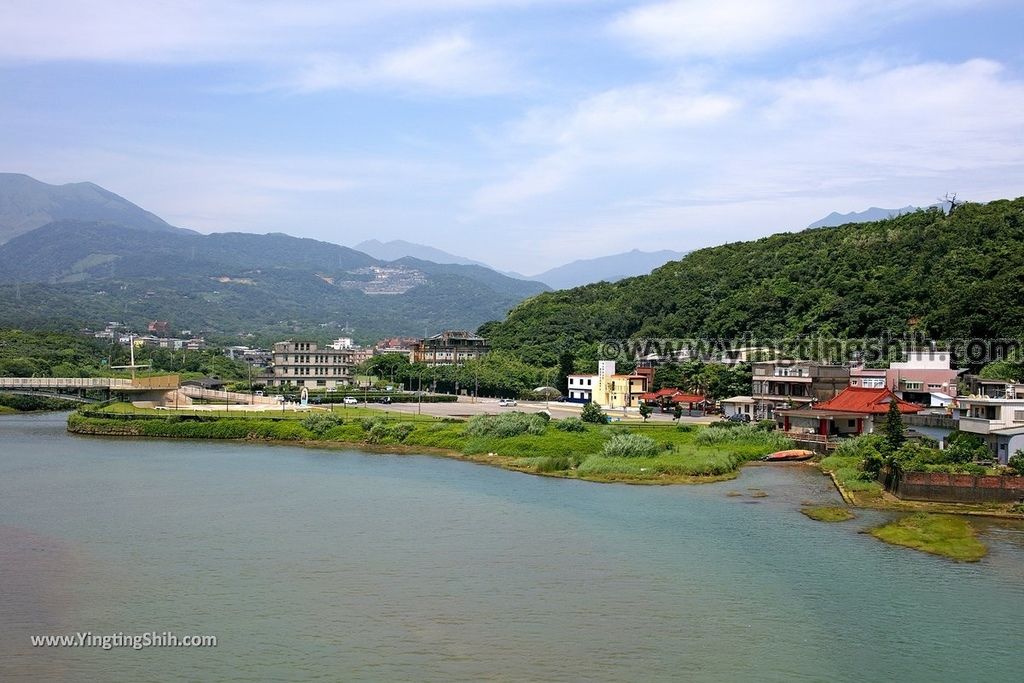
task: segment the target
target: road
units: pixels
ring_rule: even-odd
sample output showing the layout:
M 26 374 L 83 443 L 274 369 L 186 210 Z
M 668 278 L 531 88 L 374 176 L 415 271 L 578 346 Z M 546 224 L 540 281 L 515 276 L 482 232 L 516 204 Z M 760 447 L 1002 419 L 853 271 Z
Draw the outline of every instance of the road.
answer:
M 392 404 L 360 403 L 360 407 L 383 410 L 393 413 L 420 414 L 441 417 L 457 417 L 464 418 L 484 414 L 496 414 L 513 411 L 530 412 L 548 411 L 554 419 L 579 416 L 582 405 L 572 403 L 519 401 L 516 406 L 503 407 L 499 405 L 498 399 L 478 399 L 475 403 L 471 398 L 459 397 L 459 401 L 454 403 L 396 403 Z M 621 419 L 628 422 L 642 421 L 639 415 L 634 411 L 624 414 L 621 409 L 605 411 L 614 420 Z M 691 417 L 683 416 L 680 421 L 685 423 L 704 424 L 719 420 L 718 416 Z M 672 422 L 672 415 L 654 411 L 648 421 Z

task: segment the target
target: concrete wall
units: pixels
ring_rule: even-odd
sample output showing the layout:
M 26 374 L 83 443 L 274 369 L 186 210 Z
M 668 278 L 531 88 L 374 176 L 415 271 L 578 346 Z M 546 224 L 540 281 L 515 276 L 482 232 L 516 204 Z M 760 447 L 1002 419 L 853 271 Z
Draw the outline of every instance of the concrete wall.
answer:
M 1013 502 L 1024 501 L 1024 477 L 1014 476 L 978 476 L 962 474 L 907 472 L 898 477 L 884 469 L 879 478 L 889 491 L 902 499 L 941 502 L 981 503 L 986 502 Z

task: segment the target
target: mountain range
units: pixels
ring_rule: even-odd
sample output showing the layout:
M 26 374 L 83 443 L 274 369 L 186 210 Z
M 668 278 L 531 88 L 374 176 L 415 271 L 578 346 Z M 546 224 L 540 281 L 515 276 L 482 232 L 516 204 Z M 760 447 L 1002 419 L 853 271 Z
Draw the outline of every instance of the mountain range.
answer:
M 646 274 L 670 261 L 680 259 L 686 252 L 666 250 L 646 252 L 635 249 L 628 252 L 601 257 L 577 260 L 531 276 L 523 275 L 513 271 L 498 271 L 507 276 L 525 280 L 538 281 L 556 289 L 572 287 L 593 282 L 606 281 L 613 282 L 628 277 Z M 399 240 L 384 242 L 372 239 L 356 244 L 353 248 L 381 259 L 392 260 L 408 257 L 440 263 L 445 263 L 482 266 L 496 270 L 487 264 L 425 245 Z
M 481 322 L 502 317 L 517 303 L 548 288 L 543 283 L 507 277 L 481 265 L 443 264 L 406 257 L 387 261 L 347 247 L 283 234 L 216 233 L 205 235 L 175 227 L 121 197 L 88 182 L 54 186 L 17 174 L 0 175 L 0 229 L 6 240 L 0 245 L 0 327 L 65 327 L 96 326 L 111 320 L 125 321 L 138 329 L 151 320 L 167 320 L 175 330 L 187 329 L 218 339 L 256 333 L 265 341 L 296 335 L 336 336 L 341 329 L 365 342 L 387 335 L 419 335 L 447 328 L 475 329 Z
M 887 209 L 872 207 L 860 212 L 853 212 L 842 214 L 834 212 L 823 218 L 808 225 L 807 228 L 835 227 L 846 224 L 879 221 L 887 218 L 894 217 L 917 211 L 919 207 L 909 205 L 899 209 Z
M 24 174 L 0 173 L 0 245 L 13 238 L 54 221 L 65 220 L 104 221 L 150 232 L 170 232 L 189 233 L 193 232 L 173 227 L 154 214 L 139 207 L 125 199 L 90 182 L 71 183 L 57 186 L 41 182 Z

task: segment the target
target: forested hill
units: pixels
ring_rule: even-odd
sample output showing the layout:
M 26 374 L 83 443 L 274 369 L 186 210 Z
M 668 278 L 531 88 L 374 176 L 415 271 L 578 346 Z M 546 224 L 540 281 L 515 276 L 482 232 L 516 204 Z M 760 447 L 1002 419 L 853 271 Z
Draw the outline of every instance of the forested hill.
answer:
M 849 336 L 900 335 L 912 330 L 940 338 L 989 337 L 1018 337 L 1024 335 L 1024 198 L 963 205 L 947 216 L 938 209 L 923 210 L 885 220 L 779 234 L 750 242 L 735 243 L 696 251 L 645 276 L 540 294 L 518 305 L 503 322 L 487 323 L 481 328 L 496 348 L 514 351 L 528 361 L 552 366 L 564 349 L 579 357 L 593 356 L 598 342 L 607 339 L 702 336 L 733 339 L 748 333 L 764 337 L 814 333 Z

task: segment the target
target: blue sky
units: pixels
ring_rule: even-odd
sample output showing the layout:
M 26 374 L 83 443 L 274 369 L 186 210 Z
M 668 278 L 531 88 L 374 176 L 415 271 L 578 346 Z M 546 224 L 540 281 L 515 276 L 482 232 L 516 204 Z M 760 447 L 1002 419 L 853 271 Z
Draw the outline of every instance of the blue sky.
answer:
M 949 191 L 974 201 L 1024 195 L 1024 4 L 1009 0 L 748 0 L 624 2 L 609 0 L 400 0 L 375 2 L 7 0 L 0 8 L 0 168 L 56 183 L 91 180 L 182 226 L 204 231 L 286 232 L 350 245 L 369 237 L 418 241 L 520 272 L 535 273 L 566 261 L 636 248 L 684 250 L 799 228 L 830 212 L 929 204 Z

